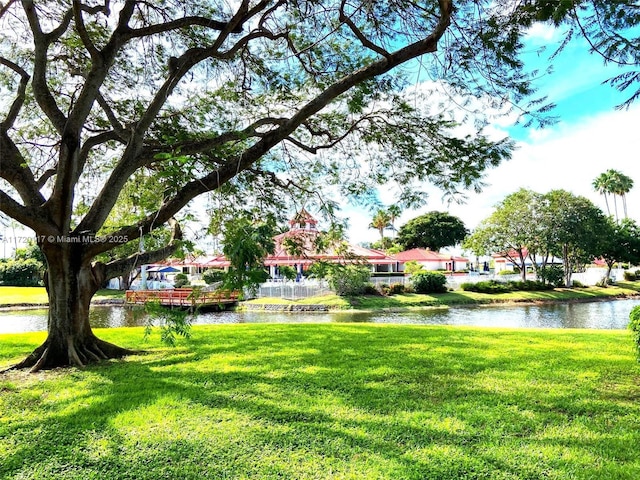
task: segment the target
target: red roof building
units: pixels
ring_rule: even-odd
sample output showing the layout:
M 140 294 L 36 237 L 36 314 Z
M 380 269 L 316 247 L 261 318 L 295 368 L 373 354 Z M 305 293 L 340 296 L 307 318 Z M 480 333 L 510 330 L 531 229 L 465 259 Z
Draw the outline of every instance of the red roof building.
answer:
M 400 270 L 404 271 L 404 264 L 410 261 L 413 261 L 423 266 L 427 270 L 462 271 L 467 269 L 469 261 L 467 258 L 459 256 L 441 253 L 428 249 L 414 248 L 394 255 L 394 257 L 401 265 Z
M 397 270 L 397 261 L 383 252 L 350 244 L 346 242 L 332 245 L 321 251 L 317 249 L 316 242 L 321 233 L 317 228 L 317 220 L 303 209 L 289 222 L 290 227 L 288 231 L 274 237 L 275 243 L 274 253 L 265 259 L 265 266 L 269 268 L 271 276 L 275 278 L 278 276 L 277 267 L 285 265 L 295 267 L 300 273 L 307 269 L 313 263 L 321 260 L 327 262 L 344 263 L 360 261 L 370 264 L 375 272 L 391 272 Z
M 439 270 L 453 272 L 463 271 L 468 268 L 469 260 L 464 257 L 436 252 L 428 249 L 413 249 L 390 256 L 379 250 L 366 248 L 346 242 L 335 243 L 320 251 L 315 244 L 321 234 L 317 227 L 317 220 L 303 208 L 289 222 L 289 230 L 274 237 L 275 245 L 274 253 L 268 256 L 264 263 L 272 278 L 279 278 L 278 266 L 292 266 L 301 274 L 312 264 L 319 261 L 338 263 L 362 262 L 370 265 L 373 272 L 398 272 L 402 274 L 405 262 L 414 261 L 424 266 L 428 270 Z M 196 278 L 209 268 L 225 269 L 231 264 L 221 253 L 220 255 L 201 257 L 180 262 L 186 272 Z
M 333 245 L 321 251 L 316 248 L 316 241 L 321 233 L 317 228 L 317 220 L 304 209 L 294 216 L 289 222 L 289 230 L 274 237 L 275 245 L 274 253 L 266 258 L 264 264 L 273 279 L 279 277 L 278 266 L 292 266 L 300 273 L 304 272 L 313 262 L 322 261 L 338 263 L 361 262 L 369 264 L 374 272 L 392 272 L 397 271 L 398 264 L 396 259 L 389 256 L 381 251 L 362 247 L 345 242 Z M 189 273 L 193 279 L 198 279 L 203 272 L 210 268 L 225 269 L 231 265 L 223 254 L 193 258 L 171 264 L 177 266 L 182 266 L 184 273 Z
M 497 253 L 492 255 L 494 263 L 494 271 L 497 273 L 504 270 L 513 270 L 516 268 L 521 268 L 518 252 L 514 248 L 506 253 Z M 523 246 L 522 253 L 524 260 L 525 267 L 528 268 L 535 266 L 527 248 Z M 553 264 L 562 265 L 562 259 L 552 256 L 546 259 L 547 264 L 551 265 Z M 542 258 L 537 258 L 536 261 L 539 266 L 542 262 Z

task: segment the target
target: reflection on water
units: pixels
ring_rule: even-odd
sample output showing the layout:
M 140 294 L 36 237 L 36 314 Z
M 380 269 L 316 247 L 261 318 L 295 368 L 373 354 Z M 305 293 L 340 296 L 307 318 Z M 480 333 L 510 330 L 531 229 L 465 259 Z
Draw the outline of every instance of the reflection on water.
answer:
M 499 306 L 457 307 L 398 313 L 274 313 L 252 312 L 213 312 L 201 313 L 193 319 L 193 324 L 266 323 L 320 323 L 343 322 L 411 324 L 448 325 L 519 328 L 576 328 L 599 329 L 623 329 L 627 327 L 630 312 L 633 307 L 640 304 L 640 300 L 617 300 L 613 301 L 583 303 L 555 304 L 536 306 Z M 0 333 L 14 333 L 30 331 L 42 331 L 47 329 L 47 309 L 35 309 L 4 311 L 0 312 Z M 90 321 L 93 327 L 98 328 L 137 326 L 145 325 L 144 314 L 138 309 L 119 307 L 96 306 L 91 308 Z

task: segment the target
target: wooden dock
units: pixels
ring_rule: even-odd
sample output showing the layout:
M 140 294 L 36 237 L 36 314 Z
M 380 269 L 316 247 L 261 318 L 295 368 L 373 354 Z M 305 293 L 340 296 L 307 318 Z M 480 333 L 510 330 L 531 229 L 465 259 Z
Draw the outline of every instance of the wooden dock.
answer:
M 126 304 L 133 305 L 143 305 L 150 302 L 156 302 L 163 306 L 194 309 L 203 308 L 209 308 L 224 309 L 230 306 L 234 305 L 238 302 L 239 292 L 235 291 L 206 291 L 190 288 L 179 288 L 175 289 L 151 290 L 130 290 L 126 291 L 125 300 Z

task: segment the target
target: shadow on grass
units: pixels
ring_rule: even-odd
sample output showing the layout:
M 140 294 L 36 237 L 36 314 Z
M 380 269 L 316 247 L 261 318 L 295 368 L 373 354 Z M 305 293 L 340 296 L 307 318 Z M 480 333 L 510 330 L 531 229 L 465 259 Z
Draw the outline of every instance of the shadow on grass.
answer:
M 628 384 L 626 397 L 620 399 L 615 386 L 629 378 L 622 373 L 631 366 L 628 357 L 610 355 L 611 345 L 595 334 L 538 334 L 528 341 L 520 334 L 422 327 L 273 325 L 232 328 L 203 327 L 185 347 L 84 370 L 59 373 L 67 387 L 49 399 L 45 380 L 31 397 L 10 391 L 36 413 L 23 419 L 13 418 L 0 426 L 0 445 L 7 445 L 0 457 L 0 477 L 73 478 L 277 478 L 511 478 L 567 478 L 580 469 L 594 478 L 617 462 L 628 462 L 627 473 L 639 472 L 634 446 L 640 439 L 640 427 L 629 420 L 640 417 L 640 406 L 630 401 L 640 390 Z M 608 381 L 609 388 L 601 388 L 593 377 Z

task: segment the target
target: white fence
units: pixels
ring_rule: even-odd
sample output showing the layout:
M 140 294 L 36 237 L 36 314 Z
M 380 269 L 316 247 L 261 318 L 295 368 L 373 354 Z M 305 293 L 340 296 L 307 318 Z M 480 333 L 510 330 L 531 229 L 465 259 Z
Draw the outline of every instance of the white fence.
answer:
M 256 293 L 256 297 L 270 297 L 294 300 L 319 295 L 324 295 L 332 293 L 326 282 L 309 279 L 305 279 L 301 282 L 268 282 L 261 285 Z M 462 283 L 475 283 L 480 281 L 495 280 L 504 282 L 511 281 L 520 281 L 521 275 L 503 275 L 471 273 L 464 275 L 448 275 L 443 271 L 447 279 L 447 288 L 458 289 Z M 602 280 L 606 273 L 606 268 L 589 268 L 586 272 L 572 274 L 572 279 L 586 286 L 595 285 Z M 411 277 L 405 276 L 385 276 L 383 277 L 372 277 L 370 282 L 375 285 L 388 284 L 399 284 L 408 285 Z M 623 280 L 624 269 L 614 269 L 611 274 L 612 280 Z M 535 274 L 527 274 L 527 280 L 536 280 Z
M 314 296 L 325 295 L 333 293 L 326 283 L 313 280 L 305 280 L 302 282 L 268 282 L 261 285 L 256 293 L 256 297 L 268 297 L 281 298 L 291 300 L 295 300 Z

